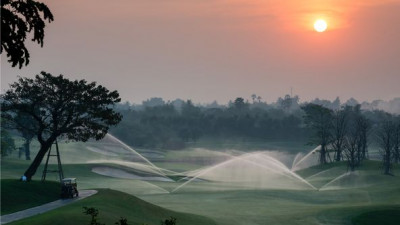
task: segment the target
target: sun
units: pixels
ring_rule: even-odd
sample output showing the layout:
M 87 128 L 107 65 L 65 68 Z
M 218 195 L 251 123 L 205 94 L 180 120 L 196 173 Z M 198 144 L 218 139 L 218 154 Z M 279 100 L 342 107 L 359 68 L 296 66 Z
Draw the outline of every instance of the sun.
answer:
M 318 32 L 324 32 L 327 28 L 328 26 L 325 20 L 321 19 L 319 19 L 315 21 L 314 24 L 314 29 Z

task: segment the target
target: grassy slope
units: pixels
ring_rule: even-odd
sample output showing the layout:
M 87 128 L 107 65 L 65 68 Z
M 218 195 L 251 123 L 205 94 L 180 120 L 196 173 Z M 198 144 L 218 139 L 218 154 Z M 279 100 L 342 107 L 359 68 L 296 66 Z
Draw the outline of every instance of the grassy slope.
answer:
M 60 195 L 60 187 L 59 183 L 53 182 L 45 182 L 43 183 L 39 181 L 26 182 L 22 182 L 17 180 L 6 180 L 2 179 L 1 182 L 1 214 L 7 214 L 29 208 L 36 206 L 59 199 Z
M 365 161 L 359 169 L 361 188 L 349 188 L 320 191 L 304 191 L 276 190 L 246 191 L 182 192 L 161 196 L 156 195 L 142 196 L 145 200 L 167 208 L 173 208 L 185 212 L 194 212 L 211 218 L 223 225 L 236 224 L 313 224 L 351 224 L 351 219 L 363 213 L 391 208 L 400 206 L 400 176 L 386 176 L 382 174 L 379 161 Z M 322 166 L 317 166 L 298 172 L 305 178 L 322 171 L 329 170 L 329 173 L 325 173 L 317 180 L 312 180 L 320 187 L 346 172 L 346 164 L 341 162 Z M 400 174 L 399 170 L 395 167 L 395 173 Z M 366 186 L 362 185 L 365 181 Z
M 396 207 L 398 208 L 390 208 L 383 210 L 375 211 L 371 211 L 364 213 L 361 214 L 353 218 L 352 221 L 354 225 L 373 225 L 377 224 L 384 225 L 396 225 L 400 224 L 400 207 Z
M 325 222 L 339 221 L 339 223 L 346 221 L 347 224 L 362 225 L 367 225 L 378 224 L 385 225 L 400 224 L 400 201 L 399 203 L 400 190 L 396 186 L 400 185 L 400 180 L 398 176 L 387 176 L 382 174 L 381 166 L 381 162 L 377 161 L 365 161 L 355 170 L 362 173 L 364 178 L 363 181 L 367 182 L 371 185 L 367 187 L 352 190 L 352 195 L 358 194 L 362 195 L 362 192 L 369 200 L 364 204 L 356 204 L 350 207 L 346 204 L 334 207 L 328 210 L 321 210 L 316 216 L 320 221 Z M 330 181 L 332 179 L 332 175 L 337 176 L 346 171 L 347 166 L 345 162 L 340 162 L 338 163 L 334 163 L 316 166 L 299 171 L 297 172 L 305 178 L 320 171 L 329 170 L 329 173 L 326 173 L 323 179 L 325 183 Z M 342 190 L 336 194 L 341 195 L 348 190 Z M 397 169 L 398 165 L 394 165 L 394 168 Z M 398 170 L 394 172 L 398 174 Z M 313 183 L 311 178 L 311 183 Z
M 111 178 L 98 175 L 89 171 L 93 165 L 65 165 L 65 171 L 68 176 L 78 177 L 78 187 L 91 188 L 107 187 L 124 191 L 135 195 L 139 194 L 141 198 L 152 203 L 166 208 L 183 212 L 200 214 L 213 219 L 222 225 L 235 224 L 327 224 L 351 224 L 352 219 L 365 213 L 385 210 L 400 206 L 400 175 L 399 167 L 395 168 L 395 177 L 381 175 L 379 162 L 367 161 L 359 168 L 368 183 L 372 183 L 373 185 L 361 188 L 324 191 L 281 191 L 277 190 L 253 191 L 220 192 L 178 193 L 162 195 L 140 195 L 146 193 L 151 187 L 148 182 Z M 298 172 L 301 176 L 306 178 L 323 170 L 334 169 L 328 173 L 313 179 L 312 183 L 321 186 L 346 171 L 346 165 L 342 163 L 336 163 L 325 166 L 318 166 Z M 9 165 L 2 163 L 2 177 L 18 177 L 27 167 L 26 162 L 21 162 L 21 169 L 16 168 L 19 162 L 10 162 Z M 150 182 L 170 190 L 178 184 L 170 183 Z M 172 166 L 179 167 L 179 162 L 171 162 Z M 76 212 L 81 213 L 81 209 Z
M 127 218 L 129 224 L 137 225 L 141 224 L 156 225 L 160 224 L 160 221 L 171 216 L 177 218 L 178 225 L 204 225 L 202 224 L 212 225 L 216 223 L 211 220 L 197 215 L 174 212 L 146 202 L 133 196 L 120 192 L 108 189 L 100 189 L 98 194 L 86 199 L 81 200 L 64 207 L 39 215 L 26 219 L 12 223 L 12 225 L 23 224 L 35 225 L 36 224 L 40 225 L 53 224 L 63 225 L 74 224 L 78 225 L 89 224 L 90 217 L 82 213 L 82 206 L 93 207 L 99 209 L 99 222 L 107 224 L 114 224 L 121 216 Z

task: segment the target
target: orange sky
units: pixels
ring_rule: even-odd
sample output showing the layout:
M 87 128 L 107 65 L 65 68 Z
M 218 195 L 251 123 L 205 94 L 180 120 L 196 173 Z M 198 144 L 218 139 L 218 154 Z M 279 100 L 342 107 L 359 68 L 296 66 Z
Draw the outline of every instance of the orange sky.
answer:
M 363 100 L 400 98 L 400 47 L 398 43 L 400 39 L 400 0 L 394 0 L 238 0 L 85 0 L 45 1 L 55 16 L 55 21 L 47 26 L 44 49 L 29 43 L 32 58 L 29 66 L 21 70 L 8 66 L 2 54 L 2 90 L 6 89 L 9 83 L 16 80 L 16 75 L 31 76 L 43 70 L 56 74 L 63 74 L 71 78 L 94 80 L 120 92 L 123 99 L 137 103 L 150 97 L 158 96 L 166 99 L 189 98 L 197 102 L 209 102 L 216 100 L 223 103 L 238 96 L 249 98 L 253 92 L 269 102 L 289 92 L 291 86 L 302 100 L 309 100 L 315 97 L 333 99 L 338 96 L 345 100 L 351 97 Z M 328 23 L 328 30 L 322 34 L 313 31 L 313 21 L 323 17 Z

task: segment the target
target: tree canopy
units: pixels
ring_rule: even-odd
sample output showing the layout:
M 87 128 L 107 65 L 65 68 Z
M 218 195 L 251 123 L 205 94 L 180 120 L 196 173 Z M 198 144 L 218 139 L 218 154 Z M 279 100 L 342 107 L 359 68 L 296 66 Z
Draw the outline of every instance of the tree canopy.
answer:
M 70 140 L 79 141 L 86 141 L 91 138 L 100 139 L 106 135 L 110 126 L 118 124 L 122 117 L 119 113 L 115 112 L 111 106 L 120 101 L 119 95 L 117 91 L 110 91 L 104 87 L 93 82 L 89 83 L 84 80 L 79 80 L 71 81 L 62 75 L 55 76 L 42 71 L 40 75 L 36 75 L 34 79 L 30 78 L 19 78 L 18 81 L 10 85 L 10 89 L 6 91 L 2 98 L 2 116 L 9 120 L 18 120 L 19 113 L 23 113 L 28 116 L 37 123 L 36 135 L 41 147 L 30 167 L 25 173 L 29 180 L 32 177 L 47 151 L 55 140 L 59 137 L 64 137 Z
M 25 41 L 29 33 L 33 32 L 33 36 L 31 40 L 43 46 L 45 22 L 46 20 L 50 22 L 54 20 L 53 16 L 49 8 L 43 3 L 32 0 L 1 0 L 1 44 L 0 53 L 2 53 L 4 49 L 11 64 L 14 67 L 18 65 L 20 69 L 24 64 L 28 66 L 30 55 L 25 45 Z

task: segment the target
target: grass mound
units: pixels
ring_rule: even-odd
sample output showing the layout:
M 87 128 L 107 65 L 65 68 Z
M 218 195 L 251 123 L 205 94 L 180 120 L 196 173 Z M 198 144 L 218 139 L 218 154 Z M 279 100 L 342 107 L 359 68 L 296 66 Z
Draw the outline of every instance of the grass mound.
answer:
M 378 224 L 383 225 L 396 225 L 400 224 L 400 208 L 399 208 L 394 209 L 382 210 L 366 212 L 359 215 L 353 218 L 352 221 L 353 225 L 374 225 Z
M 14 225 L 18 224 L 43 225 L 49 224 L 67 225 L 71 224 L 80 225 L 89 225 L 90 217 L 83 214 L 83 206 L 97 208 L 99 211 L 98 221 L 107 224 L 113 224 L 121 217 L 126 217 L 129 224 L 138 225 L 144 224 L 153 225 L 159 225 L 162 220 L 173 217 L 177 218 L 177 225 L 204 225 L 202 224 L 212 225 L 216 223 L 208 218 L 196 215 L 171 211 L 144 201 L 136 197 L 120 192 L 108 189 L 100 189 L 96 195 L 90 197 L 73 203 L 46 213 L 12 223 Z
M 22 210 L 44 204 L 49 202 L 54 201 L 60 198 L 60 184 L 56 182 L 43 182 L 39 181 L 23 182 L 18 180 L 2 179 L 1 182 L 1 215 L 7 214 Z

